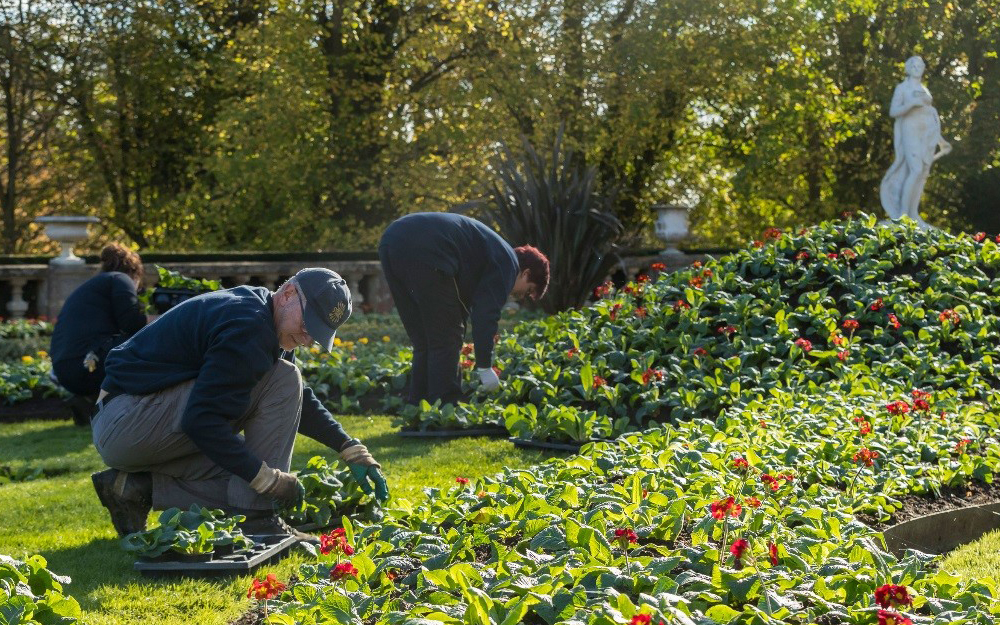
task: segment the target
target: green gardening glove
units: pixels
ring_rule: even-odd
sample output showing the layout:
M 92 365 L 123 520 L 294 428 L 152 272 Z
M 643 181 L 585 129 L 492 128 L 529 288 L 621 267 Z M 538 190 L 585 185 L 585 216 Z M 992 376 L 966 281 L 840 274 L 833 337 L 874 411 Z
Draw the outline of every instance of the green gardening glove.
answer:
M 340 452 L 340 458 L 347 464 L 352 476 L 365 494 L 374 495 L 377 500 L 383 503 L 388 500 L 389 495 L 386 481 L 380 470 L 381 466 L 372 456 L 363 444 L 358 443 L 348 447 Z

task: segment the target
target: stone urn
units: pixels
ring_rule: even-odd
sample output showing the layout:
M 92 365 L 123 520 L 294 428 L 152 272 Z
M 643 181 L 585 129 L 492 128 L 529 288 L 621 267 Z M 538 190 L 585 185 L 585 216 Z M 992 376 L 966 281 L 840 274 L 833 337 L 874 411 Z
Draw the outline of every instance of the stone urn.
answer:
M 59 256 L 52 259 L 49 263 L 58 265 L 77 264 L 83 264 L 85 261 L 74 254 L 73 246 L 86 240 L 89 236 L 89 224 L 99 223 L 99 218 L 90 216 L 47 216 L 38 218 L 34 221 L 44 225 L 46 236 L 52 240 L 57 241 L 61 246 L 61 252 Z
M 655 225 L 655 232 L 657 237 L 665 242 L 668 246 L 660 253 L 664 255 L 671 255 L 684 254 L 676 246 L 689 236 L 688 214 L 687 207 L 676 204 L 655 204 L 653 207 L 657 214 Z

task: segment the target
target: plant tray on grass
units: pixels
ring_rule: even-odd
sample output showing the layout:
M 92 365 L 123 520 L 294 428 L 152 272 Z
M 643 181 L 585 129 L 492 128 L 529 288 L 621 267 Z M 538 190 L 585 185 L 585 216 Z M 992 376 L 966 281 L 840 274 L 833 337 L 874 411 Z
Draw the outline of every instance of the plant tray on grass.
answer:
M 147 576 L 163 576 L 180 575 L 198 577 L 245 574 L 264 564 L 272 562 L 283 557 L 292 546 L 299 541 L 293 536 L 282 534 L 276 535 L 251 535 L 247 537 L 254 541 L 254 546 L 247 550 L 224 556 L 208 554 L 209 560 L 198 562 L 171 560 L 158 560 L 152 561 L 140 559 L 134 563 L 133 569 Z
M 404 428 L 399 431 L 399 436 L 406 438 L 450 438 L 480 436 L 507 437 L 510 434 L 504 426 L 482 426 L 478 427 L 434 430 L 421 430 Z

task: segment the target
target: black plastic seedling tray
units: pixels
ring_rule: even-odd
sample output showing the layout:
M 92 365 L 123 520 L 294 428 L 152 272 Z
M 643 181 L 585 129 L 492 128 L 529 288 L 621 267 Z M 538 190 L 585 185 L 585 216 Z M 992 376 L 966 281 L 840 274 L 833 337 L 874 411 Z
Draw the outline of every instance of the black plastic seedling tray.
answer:
M 500 426 L 494 427 L 489 426 L 465 429 L 435 430 L 428 430 L 424 431 L 403 429 L 399 431 L 399 436 L 406 438 L 447 438 L 470 437 L 486 436 L 499 437 L 507 437 L 509 434 L 506 428 Z
M 290 548 L 299 541 L 293 536 L 282 534 L 276 535 L 247 535 L 256 545 L 249 550 L 224 556 L 213 556 L 206 561 L 200 562 L 182 561 L 175 559 L 138 560 L 134 564 L 134 570 L 151 577 L 174 576 L 204 577 L 245 574 L 264 564 L 278 560 L 285 555 Z

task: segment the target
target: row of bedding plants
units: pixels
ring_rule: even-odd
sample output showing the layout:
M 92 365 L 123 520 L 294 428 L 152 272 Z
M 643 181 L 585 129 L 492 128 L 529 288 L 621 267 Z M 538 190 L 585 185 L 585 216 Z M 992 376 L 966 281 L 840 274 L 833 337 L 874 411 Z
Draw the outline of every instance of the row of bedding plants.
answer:
M 898 507 L 900 496 L 992 478 L 1000 464 L 994 392 L 985 404 L 949 390 L 917 389 L 891 382 L 857 386 L 850 392 L 831 392 L 824 398 L 780 391 L 709 419 L 699 418 L 626 435 L 616 442 L 589 444 L 580 455 L 473 481 L 458 476 L 453 488 L 427 490 L 427 500 L 418 506 L 399 501 L 378 524 L 344 521 L 343 529 L 325 535 L 314 560 L 302 566 L 295 581 L 258 597 L 268 599 L 268 623 L 301 624 L 327 622 L 378 624 L 429 623 L 477 624 L 794 623 L 901 625 L 908 623 L 995 623 L 1000 610 L 996 580 L 965 582 L 934 568 L 930 558 L 913 552 L 900 559 L 887 552 L 879 533 L 856 519 L 861 512 L 886 520 Z
M 996 302 L 1000 291 L 1000 246 L 992 239 L 919 230 L 907 225 L 881 225 L 872 217 L 825 223 L 794 235 L 772 230 L 760 245 L 688 270 L 633 282 L 618 290 L 606 285 L 597 290 L 602 299 L 596 305 L 520 325 L 498 342 L 497 359 L 504 383 L 499 394 L 458 409 L 469 423 L 504 422 L 514 436 L 553 441 L 583 441 L 615 437 L 655 422 L 714 416 L 727 407 L 743 405 L 759 394 L 789 389 L 810 394 L 834 386 L 848 388 L 858 379 L 869 376 L 978 397 L 1000 383 L 995 367 L 1000 341 Z M 439 406 L 411 412 L 412 427 L 434 427 L 444 416 Z
M 63 585 L 70 583 L 70 578 L 57 575 L 46 568 L 47 564 L 46 560 L 37 554 L 24 561 L 19 561 L 0 553 L 0 622 L 14 624 L 22 623 L 29 624 L 38 623 L 44 625 L 54 624 L 69 625 L 79 622 L 81 615 L 81 608 L 75 599 L 63 593 Z
M 31 355 L 25 354 L 12 361 L 0 361 L 0 403 L 7 405 L 13 405 L 33 399 L 49 397 L 68 397 L 69 393 L 55 382 L 50 376 L 51 370 L 51 362 L 46 351 L 38 351 Z

